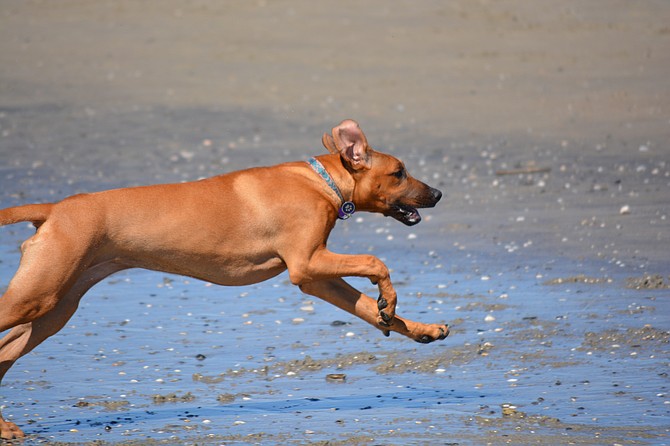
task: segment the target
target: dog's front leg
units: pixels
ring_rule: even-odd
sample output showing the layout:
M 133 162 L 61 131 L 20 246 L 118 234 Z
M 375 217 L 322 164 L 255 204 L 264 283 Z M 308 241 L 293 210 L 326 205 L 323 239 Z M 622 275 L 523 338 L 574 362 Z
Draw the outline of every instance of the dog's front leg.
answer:
M 369 255 L 346 255 L 333 253 L 324 248 L 315 251 L 308 260 L 294 258 L 286 260 L 291 282 L 296 285 L 301 286 L 311 282 L 351 276 L 365 277 L 378 286 L 380 295 L 376 303 L 376 324 L 385 327 L 390 327 L 394 322 L 395 312 L 397 301 L 397 294 L 390 279 L 389 271 L 385 264 L 375 256 Z
M 444 324 L 425 324 L 411 321 L 396 315 L 394 324 L 389 328 L 378 323 L 378 307 L 374 299 L 360 292 L 340 278 L 305 283 L 299 287 L 306 293 L 320 298 L 364 320 L 382 331 L 385 335 L 389 335 L 389 329 L 421 343 L 428 343 L 446 338 L 449 333 L 449 327 Z

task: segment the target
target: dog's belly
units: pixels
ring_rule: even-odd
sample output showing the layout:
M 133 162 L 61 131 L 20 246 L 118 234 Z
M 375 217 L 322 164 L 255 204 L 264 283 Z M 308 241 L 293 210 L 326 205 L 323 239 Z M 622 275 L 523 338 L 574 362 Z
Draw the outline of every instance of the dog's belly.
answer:
M 267 280 L 285 271 L 287 265 L 277 256 L 266 256 L 265 258 L 253 257 L 204 255 L 198 256 L 187 254 L 185 255 L 174 255 L 162 257 L 150 257 L 118 259 L 118 262 L 132 267 L 158 271 L 187 276 L 195 278 L 220 285 L 233 286 L 238 286 L 254 284 Z

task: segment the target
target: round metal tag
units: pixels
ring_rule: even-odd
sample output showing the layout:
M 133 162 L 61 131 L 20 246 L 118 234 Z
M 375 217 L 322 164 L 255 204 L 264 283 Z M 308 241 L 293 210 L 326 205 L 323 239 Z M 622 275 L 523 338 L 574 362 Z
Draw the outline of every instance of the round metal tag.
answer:
M 354 203 L 350 201 L 345 201 L 342 205 L 339 211 L 339 218 L 342 219 L 348 219 L 355 211 L 355 207 Z

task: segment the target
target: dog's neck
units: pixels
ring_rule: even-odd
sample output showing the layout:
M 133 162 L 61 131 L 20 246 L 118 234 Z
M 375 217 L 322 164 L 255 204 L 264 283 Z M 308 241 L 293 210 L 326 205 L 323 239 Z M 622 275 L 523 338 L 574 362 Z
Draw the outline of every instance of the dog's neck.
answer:
M 324 166 L 315 158 L 311 157 L 308 161 L 308 163 L 313 170 L 318 174 L 335 193 L 338 196 L 340 205 L 338 211 L 338 218 L 344 220 L 348 219 L 355 211 L 355 204 L 351 201 L 345 200 L 344 196 L 335 182 Z

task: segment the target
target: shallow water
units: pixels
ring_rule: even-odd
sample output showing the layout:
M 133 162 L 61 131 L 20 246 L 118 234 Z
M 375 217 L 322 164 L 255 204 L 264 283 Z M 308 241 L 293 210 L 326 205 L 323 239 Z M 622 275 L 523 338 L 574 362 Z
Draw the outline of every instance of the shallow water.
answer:
M 626 290 L 624 277 L 604 278 L 584 264 L 581 270 L 589 279 L 569 277 L 556 260 L 529 262 L 527 256 L 515 258 L 533 266 L 502 265 L 467 253 L 465 262 L 447 263 L 453 252 L 422 247 L 423 235 L 399 241 L 385 220 L 366 217 L 342 224 L 333 237 L 333 249 L 346 252 L 371 250 L 395 267 L 393 274 L 401 299 L 400 314 L 429 322 L 451 321 L 453 333 L 446 341 L 425 346 L 394 336 L 385 338 L 376 330 L 325 303 L 300 294 L 283 276 L 251 287 L 223 288 L 190 279 L 136 270 L 117 274 L 91 291 L 65 329 L 18 363 L 6 378 L 3 389 L 5 412 L 31 432 L 31 442 L 143 441 L 240 443 L 286 441 L 295 443 L 335 440 L 366 443 L 365 438 L 393 442 L 435 440 L 473 445 L 490 436 L 528 442 L 556 439 L 664 443 L 670 407 L 666 369 L 670 338 L 667 331 L 669 310 L 667 290 Z M 1 275 L 8 278 L 16 257 L 5 241 Z M 325 378 L 332 373 L 346 374 L 345 380 L 333 382 Z M 564 284 L 547 284 L 551 278 L 565 278 Z M 354 281 L 363 289 L 374 290 L 363 281 Z

